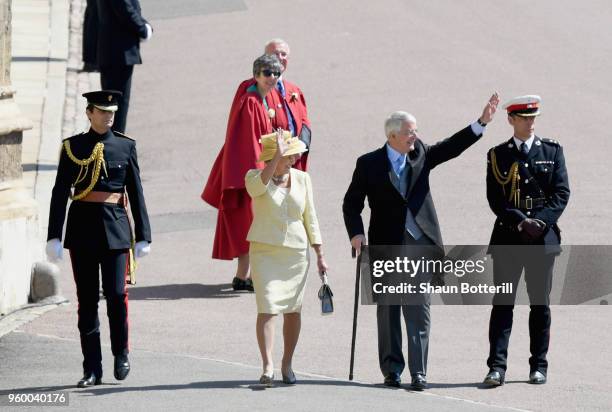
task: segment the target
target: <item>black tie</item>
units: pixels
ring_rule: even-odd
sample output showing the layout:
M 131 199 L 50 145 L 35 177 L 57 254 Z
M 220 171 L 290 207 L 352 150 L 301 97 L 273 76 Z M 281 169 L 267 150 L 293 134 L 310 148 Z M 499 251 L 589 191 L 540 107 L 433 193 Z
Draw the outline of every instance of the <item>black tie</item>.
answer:
M 526 143 L 524 142 L 523 142 L 520 147 L 520 150 L 523 155 L 526 156 L 528 155 L 529 149 Z

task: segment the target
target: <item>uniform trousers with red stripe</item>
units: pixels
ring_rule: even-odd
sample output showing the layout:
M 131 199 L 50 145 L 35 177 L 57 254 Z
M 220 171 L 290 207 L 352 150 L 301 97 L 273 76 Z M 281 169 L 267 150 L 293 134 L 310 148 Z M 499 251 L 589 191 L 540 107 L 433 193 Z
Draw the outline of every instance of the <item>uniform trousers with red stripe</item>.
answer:
M 90 248 L 86 249 L 71 249 L 70 253 L 78 300 L 78 327 L 80 334 L 81 346 L 84 359 L 83 368 L 85 373 L 95 373 L 98 377 L 102 377 L 102 358 L 100 340 L 98 308 L 101 271 L 102 288 L 106 301 L 110 328 L 111 348 L 114 356 L 127 355 L 129 351 L 128 336 L 128 295 L 125 282 L 128 265 L 128 249 L 115 250 Z

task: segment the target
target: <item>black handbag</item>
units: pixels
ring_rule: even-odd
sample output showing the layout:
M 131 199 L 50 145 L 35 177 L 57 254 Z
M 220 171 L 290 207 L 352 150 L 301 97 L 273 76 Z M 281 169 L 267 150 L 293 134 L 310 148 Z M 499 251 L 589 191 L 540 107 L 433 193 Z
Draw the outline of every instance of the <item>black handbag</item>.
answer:
M 298 137 L 306 146 L 307 149 L 310 149 L 311 139 L 311 131 L 309 127 L 305 124 L 303 124 L 300 133 Z
M 333 299 L 333 294 L 327 280 L 327 276 L 325 272 L 324 272 L 321 278 L 323 283 L 318 292 L 318 296 L 321 301 L 321 311 L 323 315 L 332 314 L 334 310 Z

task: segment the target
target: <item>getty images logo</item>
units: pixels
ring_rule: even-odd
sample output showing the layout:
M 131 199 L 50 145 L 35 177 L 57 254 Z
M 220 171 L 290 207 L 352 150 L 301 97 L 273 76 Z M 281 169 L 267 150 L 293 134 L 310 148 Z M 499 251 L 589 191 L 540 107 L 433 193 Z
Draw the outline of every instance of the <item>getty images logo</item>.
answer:
M 474 260 L 468 259 L 427 259 L 423 257 L 419 259 L 411 259 L 407 257 L 398 257 L 388 260 L 374 260 L 372 263 L 372 276 L 379 278 L 384 275 L 395 274 L 400 274 L 407 275 L 413 278 L 419 273 L 436 273 L 453 274 L 460 279 L 467 274 L 482 274 L 485 270 L 485 263 L 487 259 L 486 256 L 481 259 Z

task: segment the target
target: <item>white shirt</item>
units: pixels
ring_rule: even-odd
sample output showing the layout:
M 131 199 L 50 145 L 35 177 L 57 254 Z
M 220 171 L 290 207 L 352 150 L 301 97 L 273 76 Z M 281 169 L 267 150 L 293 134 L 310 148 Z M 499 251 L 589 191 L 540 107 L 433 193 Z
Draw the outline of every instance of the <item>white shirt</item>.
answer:
M 535 137 L 533 134 L 531 137 L 524 142 L 526 144 L 528 151 L 530 150 L 533 143 L 535 139 Z M 521 150 L 521 145 L 523 142 L 523 141 L 513 136 L 513 139 L 516 146 L 519 151 Z

